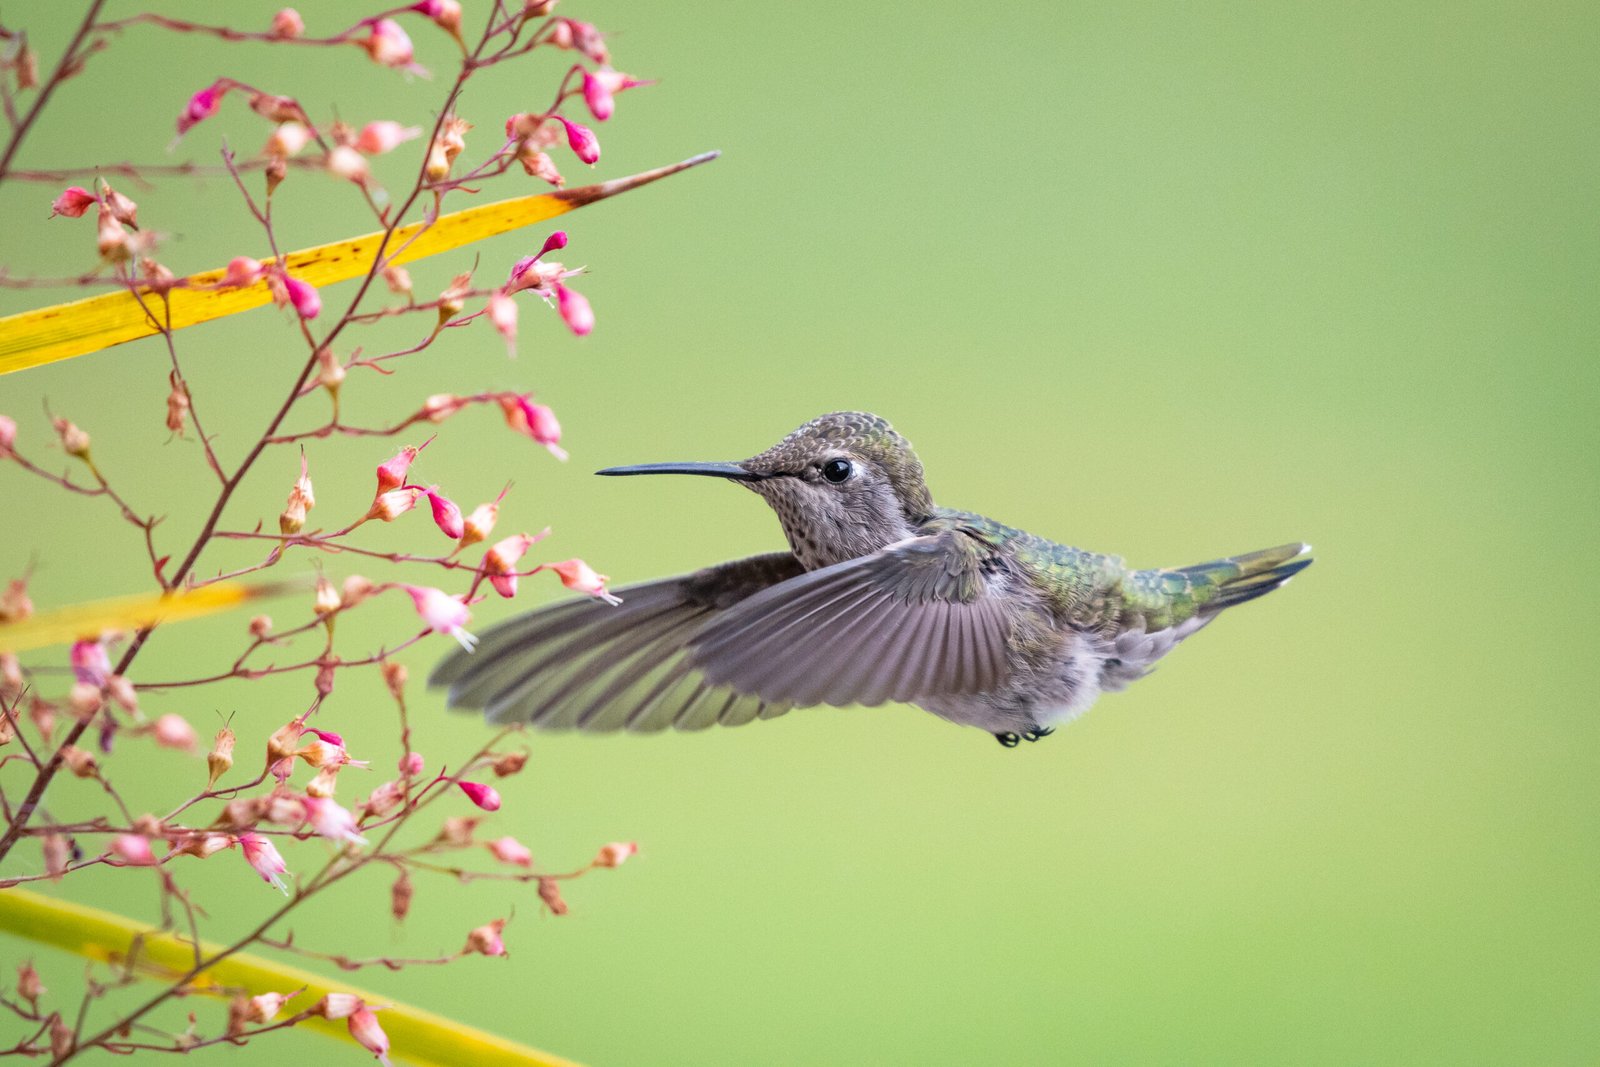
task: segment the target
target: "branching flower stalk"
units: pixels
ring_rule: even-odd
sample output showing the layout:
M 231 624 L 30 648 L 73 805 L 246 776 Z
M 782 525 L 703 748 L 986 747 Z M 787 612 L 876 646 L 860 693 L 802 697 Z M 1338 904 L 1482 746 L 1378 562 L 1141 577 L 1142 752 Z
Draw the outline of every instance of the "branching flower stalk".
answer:
M 591 25 L 553 14 L 554 0 L 485 3 L 477 39 L 464 36 L 458 0 L 429 0 L 374 13 L 337 32 L 314 36 L 294 9 L 282 9 L 265 30 L 208 26 L 149 13 L 105 21 L 95 0 L 51 73 L 42 77 L 25 30 L 0 26 L 0 104 L 10 133 L 0 151 L 0 182 L 88 180 L 59 190 L 49 205 L 62 228 L 80 227 L 89 258 L 88 218 L 94 218 L 93 261 L 69 279 L 23 278 L 0 266 L 0 286 L 122 287 L 138 301 L 163 338 L 169 432 L 195 435 L 214 494 L 197 528 L 184 534 L 144 511 L 97 466 L 90 434 L 64 416 L 50 415 L 50 439 L 70 463 L 60 473 L 10 413 L 0 414 L 0 468 L 48 490 L 107 500 L 139 536 L 156 589 L 179 592 L 299 563 L 352 558 L 394 573 L 375 580 L 351 572 L 337 583 L 321 571 L 303 617 L 282 628 L 263 614 L 251 620 L 239 653 L 196 677 L 142 679 L 135 666 L 155 627 L 83 636 L 63 662 L 50 653 L 0 654 L 0 892 L 28 883 L 55 883 L 89 868 L 121 868 L 159 883 L 163 925 L 193 945 L 192 964 L 136 1006 L 90 1022 L 106 993 L 141 979 L 136 953 L 88 986 L 76 1008 L 52 1007 L 31 962 L 17 968 L 15 990 L 0 1001 L 26 1032 L 8 1051 L 66 1062 L 86 1050 L 183 1052 L 222 1042 L 241 1043 L 315 1017 L 346 1020 L 351 1036 L 382 1060 L 389 1051 L 378 1006 L 338 994 L 292 1008 L 296 990 L 224 989 L 228 1005 L 208 1024 L 169 1034 L 147 1018 L 174 998 L 210 991 L 203 978 L 219 961 L 258 945 L 350 970 L 453 963 L 468 955 L 504 956 L 504 917 L 468 930 L 462 948 L 430 958 L 361 958 L 297 945 L 283 923 L 307 902 L 360 871 L 381 868 L 393 875 L 388 908 L 398 921 L 410 911 L 413 876 L 531 884 L 546 911 L 566 913 L 559 883 L 630 857 L 632 844 L 607 844 L 587 866 L 561 873 L 536 870 L 529 849 L 508 835 L 487 839 L 478 827 L 502 802 L 490 780 L 521 772 L 528 757 L 504 731 L 449 770 L 428 776 L 407 724 L 405 669 L 394 653 L 437 633 L 471 647 L 470 608 L 490 592 L 512 598 L 520 579 L 551 572 L 568 588 L 609 600 L 605 579 L 581 560 L 523 563 L 547 531 L 493 538 L 507 493 L 466 512 L 437 485 L 412 480 L 411 464 L 455 415 L 477 408 L 496 410 L 510 431 L 564 459 L 556 414 L 522 391 L 429 396 L 387 425 L 356 426 L 341 418 L 339 396 L 351 387 L 381 387 L 392 366 L 485 319 L 515 353 L 520 293 L 543 299 L 578 337 L 594 328 L 593 309 L 568 283 L 577 273 L 548 258 L 568 243 L 561 231 L 509 268 L 501 285 L 480 286 L 463 273 L 435 298 L 417 298 L 394 234 L 420 212 L 427 228 L 455 201 L 514 171 L 558 187 L 564 181 L 552 157 L 566 148 L 585 164 L 599 160 L 599 140 L 566 110 L 579 99 L 597 122 L 611 117 L 617 92 L 647 84 L 610 68 L 604 36 Z M 195 33 L 249 46 L 348 48 L 353 58 L 412 75 L 421 72 L 407 27 L 451 37 L 460 62 L 427 130 L 382 118 L 359 128 L 315 118 L 293 97 L 225 77 L 193 92 L 175 123 L 180 142 L 232 100 L 242 102 L 271 128 L 258 158 L 148 165 L 122 163 L 25 172 L 13 165 L 54 91 L 125 33 Z M 187 375 L 168 311 L 170 291 L 187 283 L 161 264 L 159 238 L 108 175 L 141 188 L 206 173 L 231 178 L 273 258 L 234 257 L 218 287 L 267 286 L 306 348 L 275 409 L 236 462 L 226 462 Z M 281 674 L 309 674 L 312 688 L 304 710 L 260 737 L 258 714 L 221 727 L 210 745 L 206 785 L 163 799 L 164 814 L 140 813 L 114 784 L 116 741 L 199 751 L 195 725 L 161 706 L 170 691 Z M 383 229 L 378 246 L 344 310 L 330 314 L 318 290 L 285 270 L 274 221 L 274 191 L 290 179 L 344 182 Z M 396 771 L 350 809 L 337 800 L 343 769 L 359 765 L 323 710 L 344 671 L 379 670 L 394 702 L 401 759 Z M 490 152 L 470 165 L 463 157 L 471 127 L 457 112 L 463 88 L 477 72 L 542 51 L 573 53 L 547 109 L 510 115 Z M 188 865 L 221 856 L 286 895 L 264 920 L 214 953 L 201 950 L 207 911 L 186 886 Z M 373 498 L 358 502 L 318 501 L 305 443 L 347 438 L 406 438 L 376 471 Z M 265 454 L 299 450 L 300 470 L 272 531 L 267 515 L 246 529 L 224 526 L 223 515 Z M 367 604 L 408 602 L 420 622 L 384 647 L 350 655 L 335 645 L 337 621 Z M 420 321 L 416 342 L 393 352 L 336 354 L 345 333 L 395 318 Z M 450 543 L 449 551 L 383 551 L 361 542 L 375 522 L 423 526 L 427 518 Z M 43 805 L 62 774 L 97 783 L 107 803 L 102 814 L 56 821 Z M 415 142 L 420 150 L 411 188 L 393 198 L 378 186 L 367 161 Z M 218 541 L 261 545 L 259 562 L 207 575 L 201 564 Z M 25 573 L 0 592 L 0 624 L 25 619 L 33 612 Z M 290 416 L 325 401 L 330 415 L 308 430 L 286 430 Z M 333 852 L 312 874 L 301 871 L 313 838 Z M 37 849 L 39 873 L 26 872 L 13 853 L 21 844 Z M 452 811 L 431 835 L 415 833 L 419 818 Z M 339 514 L 328 529 L 311 522 L 318 505 Z M 312 646 L 283 663 L 262 660 L 308 642 Z M 410 577 L 424 570 L 459 592 Z

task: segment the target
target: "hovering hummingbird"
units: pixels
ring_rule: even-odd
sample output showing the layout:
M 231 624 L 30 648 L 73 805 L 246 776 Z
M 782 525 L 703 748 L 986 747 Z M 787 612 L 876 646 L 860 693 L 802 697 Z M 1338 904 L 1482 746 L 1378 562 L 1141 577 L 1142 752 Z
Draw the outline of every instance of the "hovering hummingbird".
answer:
M 483 710 L 490 721 L 589 731 L 695 729 L 773 718 L 799 706 L 912 703 L 946 720 L 987 730 L 1007 747 L 1039 739 L 1086 710 L 1103 691 L 1122 690 L 1223 610 L 1274 591 L 1311 563 L 1307 544 L 1295 543 L 1179 569 L 1131 570 L 1120 559 L 1058 544 L 976 514 L 934 505 L 912 446 L 879 416 L 843 411 L 813 419 L 761 454 L 740 462 L 664 463 L 608 468 L 601 475 L 685 474 L 727 478 L 759 494 L 775 510 L 791 548 L 619 590 L 620 608 L 585 599 L 534 611 L 486 631 L 474 655 L 458 650 L 438 666 L 429 682 L 449 686 L 452 706 Z

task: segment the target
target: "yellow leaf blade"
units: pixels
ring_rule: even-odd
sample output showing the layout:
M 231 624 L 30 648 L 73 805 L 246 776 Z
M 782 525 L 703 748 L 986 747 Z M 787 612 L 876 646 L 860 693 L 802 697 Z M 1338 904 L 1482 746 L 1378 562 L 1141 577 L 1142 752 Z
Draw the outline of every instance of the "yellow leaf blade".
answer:
M 0 318 L 0 376 L 70 358 L 160 332 L 134 294 L 121 290 Z M 545 220 L 641 186 L 715 158 L 713 151 L 673 165 L 602 183 L 480 205 L 440 217 L 429 227 L 424 221 L 397 228 L 387 247 L 402 250 L 393 258 L 396 263 L 410 262 Z M 173 330 L 259 307 L 271 301 L 265 282 L 241 288 L 206 289 L 222 280 L 223 268 L 193 274 L 168 293 Z M 285 254 L 285 269 L 318 288 L 366 274 L 383 239 L 381 231 Z M 162 314 L 160 298 L 153 298 L 143 291 L 151 312 Z
M 302 1010 L 330 992 L 352 993 L 380 1009 L 379 1019 L 392 1044 L 393 1057 L 417 1064 L 444 1067 L 467 1063 L 488 1067 L 578 1067 L 569 1061 L 340 981 L 334 982 L 301 969 L 247 953 L 236 953 L 210 967 L 195 984 L 200 987 L 242 987 L 252 995 L 306 989 L 291 1005 L 291 1010 Z M 138 971 L 174 980 L 193 967 L 193 947 L 173 937 L 109 912 L 15 888 L 0 890 L 0 931 L 106 963 L 124 962 L 135 939 L 142 938 L 137 961 Z M 313 1018 L 298 1025 L 353 1042 L 344 1021 Z M 223 946 L 205 942 L 200 949 L 207 958 L 221 951 Z
M 39 613 L 17 622 L 0 623 L 0 651 L 17 652 L 94 637 L 108 631 L 146 629 L 161 623 L 190 619 L 228 610 L 250 601 L 304 587 L 303 581 L 249 585 L 241 581 L 217 582 L 194 589 L 104 599 Z

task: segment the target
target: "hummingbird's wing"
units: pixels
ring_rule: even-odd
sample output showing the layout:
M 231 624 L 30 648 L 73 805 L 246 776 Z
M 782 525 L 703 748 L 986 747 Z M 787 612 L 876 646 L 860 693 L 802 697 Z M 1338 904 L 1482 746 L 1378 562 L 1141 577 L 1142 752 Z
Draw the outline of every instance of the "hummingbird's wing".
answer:
M 795 556 L 786 552 L 749 557 L 684 576 L 618 589 L 623 604 L 613 607 L 588 598 L 555 605 L 506 621 L 483 633 L 475 654 L 457 650 L 434 670 L 429 684 L 450 686 L 449 702 L 456 708 L 481 709 L 491 722 L 522 722 L 546 729 L 576 729 L 588 731 L 690 729 L 739 724 L 780 715 L 793 706 L 710 683 L 684 654 L 689 637 L 707 620 L 761 590 L 804 573 Z
M 985 570 L 996 562 L 991 548 L 954 528 L 901 541 L 874 554 L 806 573 L 760 592 L 707 622 L 690 641 L 691 662 L 701 667 L 708 680 L 769 700 L 800 706 L 818 704 L 871 706 L 888 701 L 908 702 L 927 696 L 991 691 L 1005 683 L 1010 619 L 1001 601 L 988 587 Z

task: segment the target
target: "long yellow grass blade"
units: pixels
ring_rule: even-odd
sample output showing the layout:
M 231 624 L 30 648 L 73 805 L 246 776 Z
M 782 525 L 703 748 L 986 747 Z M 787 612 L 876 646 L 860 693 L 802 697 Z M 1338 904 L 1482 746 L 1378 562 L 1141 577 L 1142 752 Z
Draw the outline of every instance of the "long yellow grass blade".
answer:
M 17 652 L 94 637 L 111 630 L 135 630 L 225 611 L 251 601 L 305 587 L 306 583 L 293 581 L 250 585 L 232 580 L 166 594 L 153 593 L 105 599 L 43 612 L 17 622 L 0 623 L 0 651 Z
M 160 332 L 132 293 L 119 291 L 0 318 L 0 375 L 78 356 Z M 673 165 L 598 184 L 490 203 L 442 216 L 430 226 L 420 221 L 397 229 L 388 247 L 403 250 L 393 257 L 396 263 L 410 262 L 541 221 L 630 190 L 713 159 L 718 154 L 712 151 Z M 264 281 L 244 288 L 207 289 L 222 280 L 223 268 L 191 275 L 169 292 L 171 325 L 178 329 L 260 306 L 272 299 Z M 286 254 L 286 270 L 318 288 L 367 273 L 383 234 L 373 233 Z M 159 300 L 146 300 L 153 310 L 159 311 Z
M 381 1008 L 378 1019 L 392 1042 L 392 1057 L 418 1064 L 446 1067 L 469 1063 L 483 1067 L 578 1067 L 573 1062 L 452 1021 L 428 1011 L 398 1003 L 391 998 L 260 957 L 240 952 L 219 962 L 193 983 L 199 988 L 240 987 L 252 993 L 287 992 L 303 986 L 306 991 L 289 1005 L 289 1010 L 302 1010 L 330 992 L 352 993 Z M 142 973 L 173 980 L 193 967 L 194 948 L 167 933 L 152 930 L 123 917 L 93 908 L 13 888 L 0 891 L 0 931 L 114 965 L 125 961 L 135 938 L 142 938 L 135 965 Z M 314 1018 L 298 1025 L 351 1041 L 345 1022 Z M 203 944 L 200 950 L 208 957 L 221 950 L 221 945 Z

